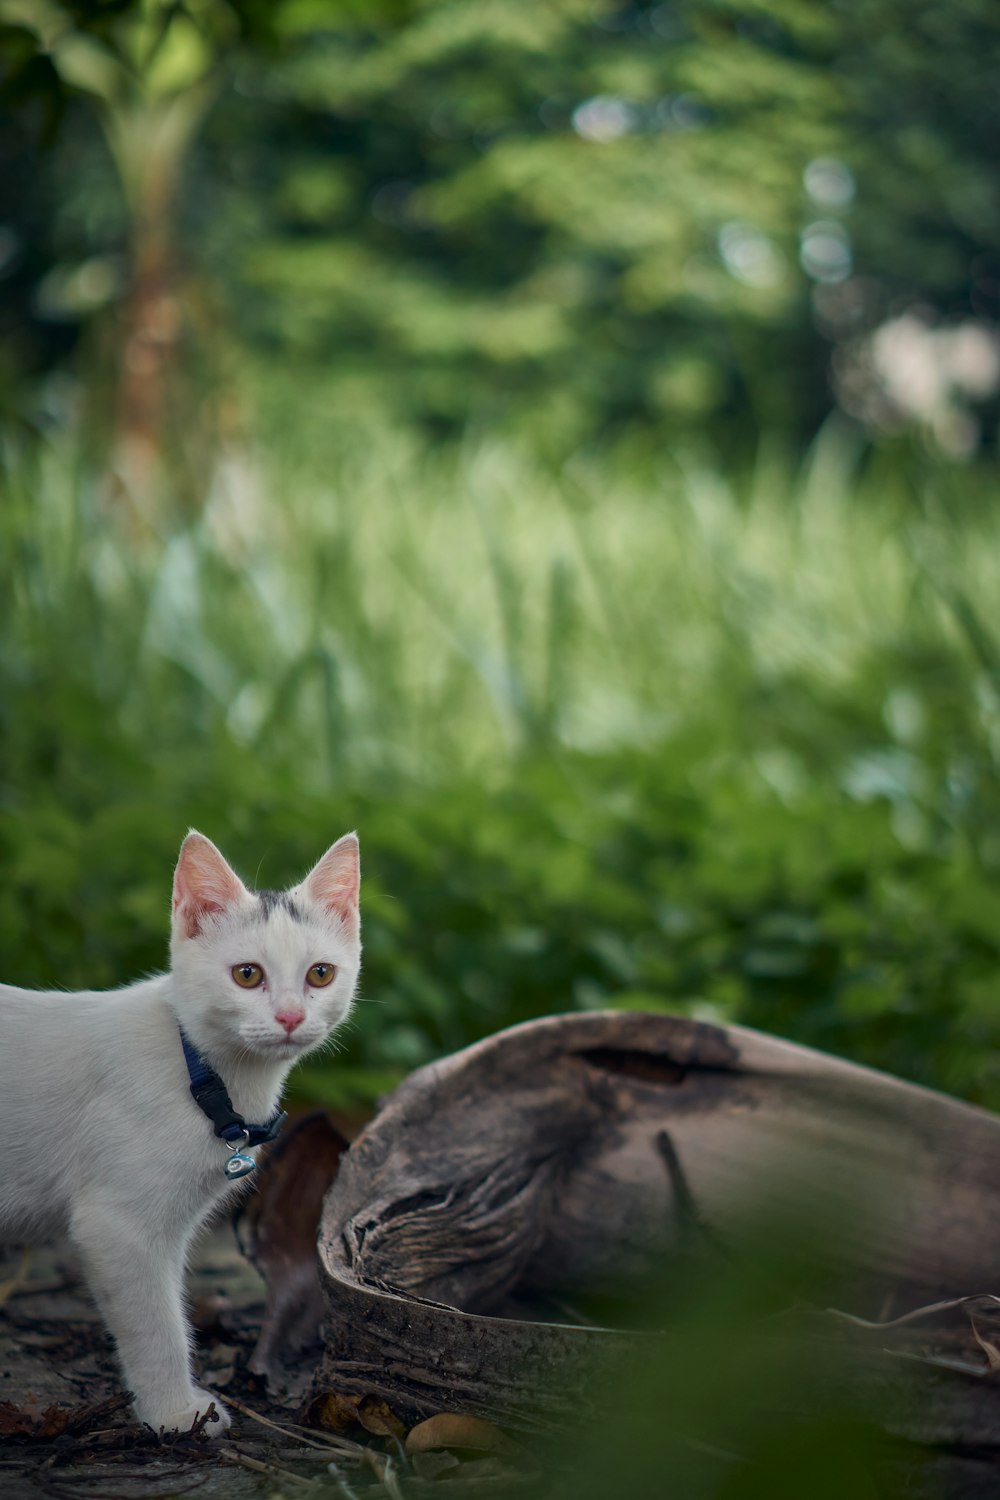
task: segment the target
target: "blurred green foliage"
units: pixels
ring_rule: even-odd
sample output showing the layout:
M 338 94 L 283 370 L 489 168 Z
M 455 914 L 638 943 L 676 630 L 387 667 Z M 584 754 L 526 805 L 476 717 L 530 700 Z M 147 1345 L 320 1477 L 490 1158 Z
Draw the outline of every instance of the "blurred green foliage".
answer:
M 1000 16 L 989 0 L 866 0 L 817 6 L 805 0 L 560 0 L 290 1 L 269 6 L 234 0 L 65 7 L 70 30 L 27 26 L 22 17 L 59 9 L 4 0 L 5 98 L 14 106 L 2 164 L 10 192 L 0 314 L 7 348 L 42 369 L 128 292 L 131 153 L 148 166 L 153 119 L 184 117 L 191 140 L 174 144 L 189 310 L 206 344 L 236 343 L 242 358 L 293 361 L 320 383 L 331 421 L 414 424 L 439 435 L 508 421 L 547 452 L 563 454 L 598 433 L 638 427 L 678 436 L 700 428 L 743 452 L 759 428 L 810 435 L 831 406 L 830 353 L 851 361 L 859 340 L 887 318 L 915 305 L 947 320 L 996 320 L 1000 306 L 1000 213 L 993 188 Z M 43 151 L 44 130 L 62 111 L 64 126 Z M 91 126 L 101 120 L 110 155 Z
M 945 1495 L 944 1486 L 927 1475 L 927 1455 L 914 1440 L 926 1402 L 910 1390 L 908 1441 L 899 1439 L 900 1421 L 884 1373 L 872 1379 L 861 1350 L 850 1347 L 816 1309 L 847 1304 L 857 1293 L 848 1276 L 831 1273 L 829 1224 L 824 1235 L 802 1205 L 815 1190 L 815 1178 L 793 1173 L 769 1181 L 751 1210 L 731 1222 L 724 1249 L 689 1246 L 670 1255 L 669 1273 L 631 1290 L 635 1301 L 624 1317 L 619 1301 L 605 1326 L 639 1328 L 646 1336 L 596 1389 L 596 1398 L 573 1434 L 572 1468 L 566 1472 L 566 1443 L 553 1455 L 555 1472 L 535 1492 L 557 1500 L 599 1500 L 610 1493 L 650 1500 L 667 1493 L 693 1500 L 838 1500 L 890 1500 L 893 1496 Z M 838 1204 L 844 1222 L 876 1226 L 871 1200 L 860 1192 Z
M 495 443 L 436 455 L 386 435 L 379 450 L 270 431 L 254 462 L 225 471 L 204 513 L 162 540 L 133 538 L 101 509 L 102 495 L 58 447 L 11 464 L 0 513 L 4 649 L 0 659 L 0 936 L 8 981 L 76 987 L 119 983 L 164 963 L 171 864 L 189 823 L 212 835 L 252 882 L 290 883 L 345 826 L 361 830 L 365 875 L 365 997 L 339 1065 L 303 1070 L 302 1088 L 336 1102 L 372 1096 L 417 1063 L 522 1017 L 573 1007 L 646 1006 L 742 1020 L 998 1105 L 997 879 L 1000 862 L 1000 650 L 993 621 L 999 551 L 989 472 L 928 470 L 916 494 L 877 456 L 857 467 L 853 447 L 832 428 L 798 471 L 765 454 L 743 485 L 673 461 L 643 473 L 622 457 L 553 470 Z
M 872 449 L 830 404 L 829 359 L 864 375 L 863 340 L 885 319 L 922 303 L 946 322 L 996 319 L 1000 230 L 991 172 L 999 14 L 984 1 L 851 4 L 477 0 L 288 0 L 121 0 L 99 6 L 0 0 L 6 218 L 0 229 L 2 444 L 0 723 L 0 925 L 8 978 L 34 984 L 112 984 L 163 961 L 168 871 L 186 825 L 203 825 L 253 879 L 292 880 L 345 825 L 360 828 L 366 856 L 367 998 L 341 1070 L 313 1070 L 304 1087 L 370 1096 L 412 1065 L 512 1020 L 565 1006 L 661 1005 L 750 1021 L 994 1103 L 998 705 L 996 529 L 988 465 L 949 466 L 900 444 Z
M 995 504 L 996 327 L 1000 313 L 1000 200 L 995 190 L 1000 9 L 980 0 L 334 0 L 0 0 L 0 620 L 0 941 L 4 981 L 71 988 L 117 985 L 165 964 L 172 862 L 189 825 L 212 835 L 252 884 L 289 884 L 347 827 L 362 836 L 365 954 L 361 1003 L 336 1056 L 296 1071 L 301 1096 L 362 1110 L 415 1066 L 508 1024 L 550 1011 L 620 1005 L 750 1023 L 1000 1108 L 1000 630 L 1000 525 Z M 709 1280 L 681 1273 L 645 1316 L 675 1340 L 617 1391 L 573 1493 L 662 1493 L 665 1472 L 691 1495 L 867 1494 L 888 1456 L 803 1343 L 775 1328 L 791 1268 L 770 1223 L 759 1256 Z M 873 336 L 896 323 L 896 372 L 924 389 L 909 407 L 873 354 Z M 869 445 L 863 427 L 917 434 Z M 792 1425 L 783 1414 L 807 1395 L 813 1415 Z

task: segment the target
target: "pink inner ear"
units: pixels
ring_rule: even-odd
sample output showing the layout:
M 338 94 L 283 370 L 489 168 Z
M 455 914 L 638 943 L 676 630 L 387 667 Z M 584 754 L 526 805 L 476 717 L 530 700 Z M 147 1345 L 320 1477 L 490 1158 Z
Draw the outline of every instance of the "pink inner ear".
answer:
M 338 840 L 316 865 L 304 882 L 305 891 L 314 901 L 343 918 L 350 920 L 356 917 L 359 894 L 360 864 L 358 841 L 354 835 L 350 834 Z
M 208 914 L 222 912 L 237 902 L 245 892 L 243 884 L 211 841 L 198 833 L 190 833 L 183 844 L 174 879 L 173 900 L 174 912 L 183 923 L 186 937 L 198 936 L 203 918 Z

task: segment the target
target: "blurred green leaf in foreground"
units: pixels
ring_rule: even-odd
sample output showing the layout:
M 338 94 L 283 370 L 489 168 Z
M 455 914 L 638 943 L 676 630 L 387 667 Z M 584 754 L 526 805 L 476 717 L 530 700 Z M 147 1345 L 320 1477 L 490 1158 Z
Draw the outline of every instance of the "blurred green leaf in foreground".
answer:
M 606 1384 L 572 1444 L 560 1446 L 553 1457 L 564 1476 L 543 1488 L 555 1500 L 595 1500 L 613 1493 L 644 1500 L 673 1495 L 688 1500 L 844 1500 L 937 1492 L 915 1488 L 921 1461 L 918 1449 L 888 1438 L 889 1401 L 871 1398 L 878 1385 L 863 1368 L 863 1355 L 840 1342 L 821 1309 L 846 1290 L 831 1274 L 827 1249 L 801 1212 L 775 1216 L 763 1200 L 747 1208 L 725 1255 L 680 1257 L 636 1305 L 637 1324 L 645 1341 Z

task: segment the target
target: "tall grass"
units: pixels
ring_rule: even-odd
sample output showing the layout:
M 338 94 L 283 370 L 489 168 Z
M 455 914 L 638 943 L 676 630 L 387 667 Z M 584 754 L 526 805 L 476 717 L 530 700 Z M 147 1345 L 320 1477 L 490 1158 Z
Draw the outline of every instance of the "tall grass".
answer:
M 738 482 L 702 465 L 664 461 L 636 475 L 610 457 L 548 473 L 515 449 L 494 443 L 438 454 L 385 440 L 376 451 L 337 456 L 330 468 L 286 450 L 234 454 L 220 463 L 203 513 L 138 539 L 57 447 L 43 454 L 38 467 L 9 477 L 3 499 L 0 575 L 6 614 L 4 676 L 76 672 L 115 716 L 152 726 L 170 713 L 162 682 L 218 711 L 236 739 L 292 762 L 310 780 L 398 771 L 423 776 L 461 769 L 500 771 L 525 747 L 552 742 L 589 750 L 659 741 L 708 711 L 725 719 L 749 698 L 764 699 L 791 681 L 847 698 L 873 677 L 907 677 L 906 660 L 948 661 L 989 744 L 999 651 L 991 620 L 1000 582 L 999 527 L 983 478 L 969 474 L 957 508 L 874 465 L 859 473 L 849 444 L 833 429 L 797 471 L 766 460 Z
M 659 1003 L 748 1018 L 989 1099 L 1000 1095 L 989 1053 L 1000 1032 L 996 963 L 1000 720 L 1000 524 L 985 473 L 925 473 L 917 487 L 897 461 L 859 453 L 842 430 L 830 427 L 800 465 L 763 448 L 756 468 L 734 479 L 696 458 L 605 453 L 548 470 L 512 445 L 487 439 L 438 452 L 384 432 L 376 443 L 279 430 L 220 459 L 197 514 L 163 503 L 157 526 L 138 529 L 107 486 L 76 462 L 70 437 L 8 465 L 0 507 L 0 576 L 5 622 L 0 667 L 4 829 L 0 836 L 0 938 L 14 979 L 102 983 L 157 961 L 168 864 L 185 825 L 198 822 L 270 879 L 289 877 L 343 821 L 360 824 L 369 852 L 369 989 L 378 1019 L 361 1023 L 353 1065 L 401 1067 L 518 1016 L 572 1004 Z

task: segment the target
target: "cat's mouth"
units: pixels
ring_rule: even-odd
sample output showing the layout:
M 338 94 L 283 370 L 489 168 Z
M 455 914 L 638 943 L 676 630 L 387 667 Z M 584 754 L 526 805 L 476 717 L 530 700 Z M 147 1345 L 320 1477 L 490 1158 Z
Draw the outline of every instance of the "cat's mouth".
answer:
M 297 1056 L 303 1051 L 305 1043 L 295 1038 L 289 1037 L 266 1037 L 255 1039 L 252 1045 L 258 1053 L 270 1056 L 285 1057 Z

